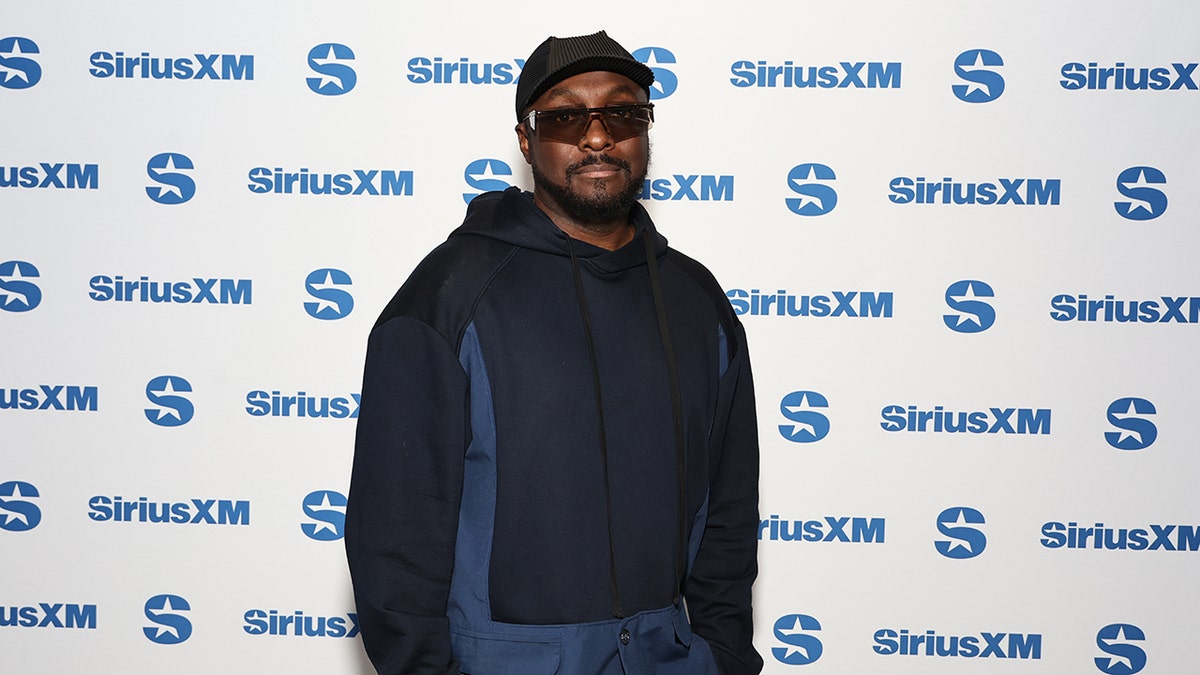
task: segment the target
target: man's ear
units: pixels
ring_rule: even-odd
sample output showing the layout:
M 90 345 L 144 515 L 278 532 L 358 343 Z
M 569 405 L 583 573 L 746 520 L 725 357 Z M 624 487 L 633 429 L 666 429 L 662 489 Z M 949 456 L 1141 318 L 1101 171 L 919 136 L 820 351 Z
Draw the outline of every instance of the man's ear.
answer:
M 516 124 L 514 130 L 518 138 L 519 148 L 527 164 L 531 164 L 530 147 L 531 142 L 526 128 L 526 124 L 524 122 Z

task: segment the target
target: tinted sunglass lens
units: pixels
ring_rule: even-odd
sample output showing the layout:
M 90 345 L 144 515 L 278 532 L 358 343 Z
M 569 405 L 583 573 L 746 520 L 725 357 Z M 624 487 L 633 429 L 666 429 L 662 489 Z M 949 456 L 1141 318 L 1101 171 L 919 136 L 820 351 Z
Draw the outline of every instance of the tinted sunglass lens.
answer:
M 615 107 L 606 109 L 584 109 L 564 111 L 550 111 L 538 114 L 536 125 L 537 132 L 542 138 L 567 143 L 577 143 L 583 137 L 594 118 L 599 117 L 613 140 L 619 142 L 643 133 L 650 124 L 649 111 L 635 108 Z

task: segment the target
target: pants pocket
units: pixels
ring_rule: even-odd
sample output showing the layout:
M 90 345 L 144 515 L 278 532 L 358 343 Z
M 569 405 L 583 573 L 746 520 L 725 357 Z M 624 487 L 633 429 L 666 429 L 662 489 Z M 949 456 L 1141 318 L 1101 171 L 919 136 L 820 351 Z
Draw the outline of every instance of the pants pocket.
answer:
M 558 672 L 562 649 L 558 637 L 522 636 L 472 633 L 467 631 L 451 630 L 452 649 L 462 671 L 476 675 L 553 675 Z

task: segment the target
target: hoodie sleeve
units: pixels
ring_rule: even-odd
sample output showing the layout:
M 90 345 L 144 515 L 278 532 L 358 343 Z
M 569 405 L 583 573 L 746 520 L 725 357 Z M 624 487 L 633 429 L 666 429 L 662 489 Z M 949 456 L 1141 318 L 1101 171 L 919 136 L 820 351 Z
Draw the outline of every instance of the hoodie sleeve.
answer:
M 460 671 L 452 656 L 446 611 L 451 578 L 463 473 L 463 459 L 469 433 L 467 423 L 467 379 L 449 342 L 428 325 L 410 318 L 395 317 L 377 324 L 368 343 L 346 518 L 345 542 L 362 638 L 368 655 L 380 675 L 456 674 Z
M 685 587 L 689 618 L 694 632 L 710 644 L 720 672 L 724 675 L 746 675 L 760 672 L 764 663 L 752 644 L 753 632 L 751 592 L 757 573 L 758 494 L 759 456 L 753 380 L 742 327 L 734 322 L 736 351 L 721 382 L 722 400 L 717 411 L 727 411 L 727 417 L 716 420 L 710 451 L 709 509 L 701 544 Z

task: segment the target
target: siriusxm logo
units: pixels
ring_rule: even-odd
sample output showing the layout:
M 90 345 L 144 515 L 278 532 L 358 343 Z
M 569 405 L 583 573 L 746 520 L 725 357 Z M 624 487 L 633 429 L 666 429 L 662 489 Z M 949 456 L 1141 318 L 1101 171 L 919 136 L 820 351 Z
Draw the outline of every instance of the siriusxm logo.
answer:
M 409 60 L 407 64 L 408 72 L 407 79 L 414 84 L 425 84 L 504 85 L 515 84 L 525 64 L 525 59 L 514 59 L 510 62 L 486 63 L 474 62 L 464 56 L 455 61 L 447 61 L 439 57 L 430 58 L 419 56 Z
M 169 594 L 161 594 L 149 598 L 144 605 L 144 615 L 155 625 L 143 627 L 143 633 L 150 640 L 158 644 L 170 645 L 185 642 L 192 635 L 192 623 L 183 612 L 191 611 L 187 600 L 180 596 Z
M 1015 178 L 998 178 L 996 182 L 958 182 L 947 176 L 939 182 L 931 182 L 922 177 L 902 177 L 893 178 L 889 184 L 891 194 L 887 197 L 894 204 L 991 205 L 1028 205 L 1033 206 L 1060 205 L 1061 179 Z
M 95 275 L 89 281 L 89 298 L 99 302 L 111 301 L 122 302 L 202 304 L 252 304 L 252 279 L 213 278 L 207 279 L 196 277 L 189 281 L 151 281 L 148 276 L 141 276 L 136 280 L 128 280 L 121 276 Z
M 25 481 L 7 481 L 0 484 L 0 530 L 15 532 L 21 532 L 33 529 L 40 523 L 42 516 L 41 508 L 30 499 L 37 499 L 40 495 L 36 487 Z
M 737 315 L 810 317 L 891 318 L 893 313 L 893 292 L 856 291 L 833 291 L 831 295 L 792 295 L 781 289 L 774 294 L 765 294 L 758 290 L 730 289 L 725 293 Z
M 483 158 L 475 160 L 468 164 L 464 171 L 464 180 L 470 188 L 477 190 L 476 192 L 463 193 L 463 199 L 467 203 L 483 192 L 492 191 L 502 191 L 510 187 L 510 183 L 496 176 L 504 176 L 509 177 L 513 175 L 511 167 L 505 162 L 499 159 Z
M 835 65 L 813 66 L 798 66 L 789 60 L 777 65 L 770 65 L 764 60 L 753 61 L 742 60 L 732 63 L 730 83 L 735 87 L 806 88 L 899 88 L 901 84 L 901 62 L 841 62 Z
M 906 629 L 880 629 L 874 633 L 874 652 L 881 655 L 896 655 L 942 657 L 1032 659 L 1041 659 L 1042 634 L 998 633 L 982 632 L 977 635 L 955 636 L 940 635 L 931 629 L 922 633 L 911 632 Z
M 333 268 L 323 268 L 312 271 L 305 279 L 305 288 L 309 295 L 317 299 L 317 302 L 304 302 L 304 310 L 314 318 L 324 320 L 335 320 L 347 317 L 354 307 L 353 296 L 344 288 L 353 284 L 350 276 L 344 271 Z
M 991 50 L 983 49 L 966 50 L 958 55 L 954 62 L 954 71 L 959 78 L 971 84 L 953 84 L 951 88 L 955 97 L 962 101 L 970 103 L 984 103 L 993 101 L 1000 97 L 1005 87 L 1005 79 L 993 68 L 1005 65 L 999 54 Z
M 37 61 L 28 57 L 33 54 L 40 54 L 38 46 L 33 40 L 23 37 L 11 36 L 0 39 L 0 87 L 7 89 L 25 89 L 36 85 L 40 80 L 42 73 L 40 65 Z
M 785 202 L 789 210 L 798 215 L 807 216 L 818 216 L 826 214 L 833 210 L 837 203 L 837 193 L 835 189 L 821 181 L 831 181 L 837 179 L 834 172 L 828 165 L 813 163 L 803 163 L 793 167 L 788 173 L 788 188 L 801 196 L 797 198 L 787 198 Z
M 782 436 L 787 440 L 799 443 L 817 442 L 829 434 L 830 424 L 827 415 L 813 408 L 828 408 L 828 401 L 822 394 L 811 391 L 796 391 L 788 394 L 780 401 L 781 414 L 793 424 L 780 424 L 778 428 Z
M 915 406 L 890 405 L 883 408 L 881 414 L 883 421 L 879 424 L 885 432 L 915 432 L 993 434 L 1050 434 L 1052 410 L 1048 409 L 1014 408 L 990 408 L 986 411 L 948 411 L 939 405 L 930 410 L 920 410 Z
M 771 649 L 773 656 L 779 661 L 788 665 L 807 665 L 819 659 L 823 651 L 823 645 L 818 638 L 807 631 L 821 631 L 820 622 L 812 616 L 801 614 L 793 614 L 780 617 L 774 624 L 773 632 L 776 640 L 788 646 L 785 647 L 775 647 Z
M 886 522 L 884 518 L 850 517 L 839 517 L 825 516 L 823 520 L 787 520 L 773 514 L 768 519 L 760 521 L 758 540 L 809 542 L 876 543 L 884 544 Z
M 1116 300 L 1113 295 L 1107 295 L 1102 299 L 1091 299 L 1085 294 L 1076 295 L 1060 294 L 1052 297 L 1050 317 L 1057 321 L 1140 323 L 1174 323 L 1191 324 L 1200 323 L 1200 297 L 1175 296 L 1160 296 L 1160 300 Z
M 1145 398 L 1125 397 L 1113 401 L 1108 407 L 1106 412 L 1109 423 L 1120 430 L 1105 432 L 1104 436 L 1109 445 L 1115 448 L 1125 450 L 1141 450 L 1153 444 L 1157 436 L 1157 428 L 1154 422 L 1142 416 L 1156 414 L 1155 406 Z
M 1147 551 L 1170 551 L 1193 552 L 1200 550 L 1200 526 L 1184 525 L 1166 525 L 1152 524 L 1145 528 L 1112 528 L 1098 522 L 1091 527 L 1081 527 L 1075 522 L 1050 521 L 1042 525 L 1040 543 L 1046 548 Z
M 59 603 L 40 603 L 36 606 L 0 606 L 0 627 L 53 628 L 80 629 L 95 629 L 97 621 L 97 606 L 92 604 Z
M 318 522 L 314 523 L 302 523 L 301 528 L 306 537 L 319 541 L 328 541 L 339 540 L 344 536 L 345 516 L 347 498 L 341 493 L 329 490 L 319 490 L 308 493 L 302 501 L 302 507 L 305 515 Z
M 136 56 L 126 56 L 124 52 L 97 51 L 91 54 L 89 73 L 96 78 L 171 79 L 194 80 L 254 80 L 254 55 L 214 54 L 196 54 L 186 57 L 156 57 L 145 51 Z
M 147 162 L 147 175 L 159 185 L 145 187 L 148 198 L 157 203 L 167 205 L 175 205 L 187 202 L 195 195 L 196 185 L 192 177 L 186 173 L 194 169 L 194 165 L 189 157 L 180 153 L 167 152 L 155 155 Z
M 1126 169 L 1119 174 L 1116 181 L 1117 189 L 1127 200 L 1114 202 L 1114 207 L 1120 216 L 1127 219 L 1141 221 L 1155 219 L 1166 211 L 1168 201 L 1166 193 L 1154 186 L 1166 184 L 1166 178 L 1162 171 L 1150 166 L 1135 166 Z
M 352 393 L 347 396 L 323 397 L 311 396 L 301 390 L 294 396 L 284 396 L 277 390 L 269 392 L 262 390 L 253 390 L 246 395 L 246 412 L 252 416 L 261 417 L 269 416 L 276 417 L 342 418 L 357 419 L 359 412 L 360 393 Z
M 413 172 L 381 169 L 352 169 L 352 173 L 315 173 L 304 167 L 295 172 L 288 172 L 281 168 L 254 167 L 248 173 L 248 189 L 254 194 L 298 194 L 352 196 L 368 195 L 379 196 L 411 196 L 413 192 Z
M 1097 62 L 1082 63 L 1078 61 L 1062 65 L 1060 85 L 1066 90 L 1179 90 L 1184 89 L 1195 90 L 1199 88 L 1194 74 L 1199 63 L 1173 63 L 1168 67 L 1129 67 L 1123 62 L 1116 62 L 1113 67 L 1100 67 Z
M 359 635 L 358 614 L 351 612 L 343 615 L 327 616 L 308 616 L 298 610 L 289 614 L 275 610 L 250 609 L 245 612 L 243 630 L 250 635 L 262 635 L 308 637 L 355 638 Z
M 38 269 L 31 263 L 25 261 L 11 260 L 0 263 L 0 310 L 11 312 L 24 312 L 32 310 L 40 304 L 42 297 L 40 287 L 29 279 L 37 279 L 40 275 Z
M 650 46 L 638 49 L 630 53 L 633 57 L 649 67 L 654 74 L 654 81 L 650 88 L 650 100 L 658 100 L 668 97 L 675 92 L 678 86 L 677 75 L 663 64 L 672 65 L 676 63 L 676 59 L 673 53 L 666 48 Z
M 0 166 L 0 188 L 16 187 L 25 188 L 88 189 L 98 189 L 98 164 L 52 163 L 42 162 L 35 166 Z
M 1094 663 L 1100 671 L 1109 675 L 1131 675 L 1143 670 L 1147 662 L 1147 655 L 1144 649 L 1136 643 L 1144 642 L 1146 637 L 1143 631 L 1137 625 L 1121 623 L 1107 625 L 1098 631 L 1096 639 L 1097 646 L 1106 656 L 1094 657 Z
M 194 417 L 194 407 L 189 398 L 179 395 L 179 392 L 189 393 L 193 391 L 189 381 L 179 376 L 163 375 L 152 379 L 146 384 L 145 395 L 154 407 L 144 409 L 145 417 L 156 426 L 175 427 L 187 424 Z
M 994 297 L 994 291 L 987 283 L 976 280 L 961 280 L 950 285 L 945 292 L 945 302 L 954 313 L 942 315 L 945 325 L 953 331 L 963 333 L 978 333 L 986 330 L 994 324 L 996 316 L 994 308 L 988 302 L 978 299 Z
M 346 45 L 337 43 L 323 43 L 313 47 L 309 52 L 307 58 L 309 67 L 320 76 L 306 78 L 307 86 L 314 92 L 321 95 L 332 96 L 346 94 L 355 87 L 357 80 L 356 70 L 345 62 L 355 60 L 354 52 Z
M 60 385 L 43 385 L 36 388 L 0 388 L 0 409 L 76 411 L 97 411 L 98 402 L 98 386 Z
M 672 178 L 646 179 L 640 196 L 643 200 L 666 201 L 678 201 L 682 200 L 699 201 L 732 201 L 734 196 L 734 175 L 688 175 L 674 174 Z
M 973 525 L 985 524 L 984 516 L 975 508 L 959 506 L 945 509 L 937 516 L 936 525 L 939 532 L 950 540 L 935 540 L 935 548 L 942 556 L 953 559 L 968 559 L 980 555 L 986 547 L 986 535 Z
M 125 522 L 179 524 L 250 525 L 250 502 L 246 500 L 210 499 L 193 498 L 188 501 L 174 502 L 150 502 L 147 497 L 140 497 L 134 501 L 129 501 L 120 496 L 111 497 L 98 495 L 89 500 L 89 519 L 98 522 Z

